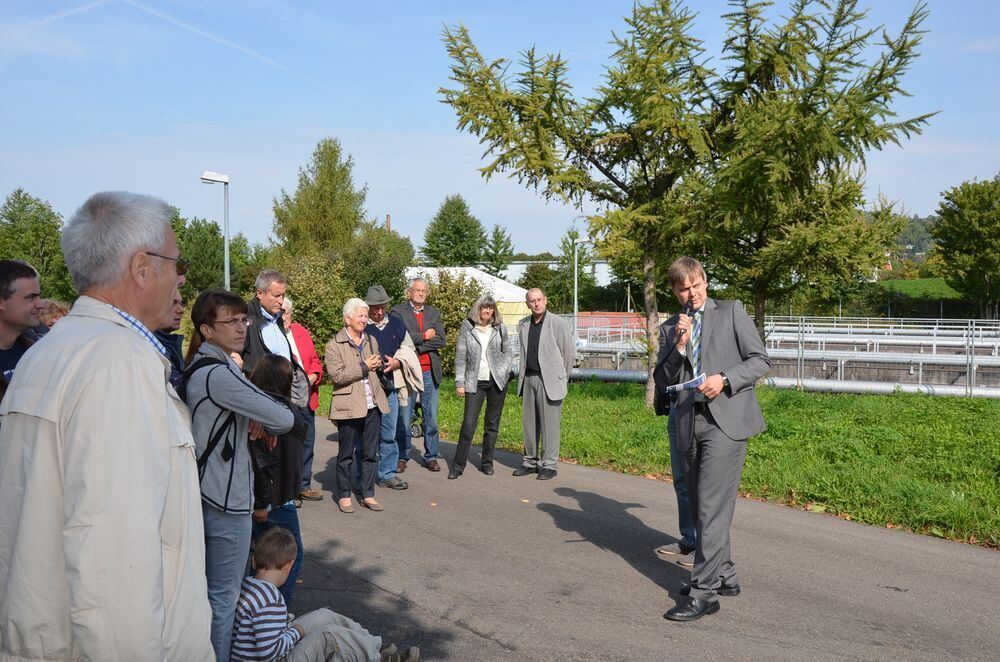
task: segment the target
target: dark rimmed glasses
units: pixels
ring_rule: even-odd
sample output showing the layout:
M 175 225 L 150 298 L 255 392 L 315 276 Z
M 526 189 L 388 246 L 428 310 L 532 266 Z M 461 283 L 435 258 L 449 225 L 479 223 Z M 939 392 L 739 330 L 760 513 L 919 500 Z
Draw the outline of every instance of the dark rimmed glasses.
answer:
M 147 251 L 143 251 L 148 255 L 175 262 L 176 275 L 185 275 L 189 268 L 190 264 L 189 260 L 179 256 L 175 258 Z

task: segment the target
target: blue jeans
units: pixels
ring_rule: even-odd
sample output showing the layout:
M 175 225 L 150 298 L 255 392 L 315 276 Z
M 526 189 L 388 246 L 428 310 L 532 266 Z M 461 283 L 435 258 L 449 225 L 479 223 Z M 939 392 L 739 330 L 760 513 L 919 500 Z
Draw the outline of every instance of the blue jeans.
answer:
M 212 611 L 211 640 L 218 662 L 228 662 L 235 611 L 250 548 L 252 521 L 251 514 L 226 513 L 203 502 L 202 506 L 203 514 L 205 545 L 206 573 L 209 600 Z
M 307 428 L 303 440 L 303 463 L 302 484 L 301 491 L 305 491 L 311 489 L 312 470 L 316 430 L 314 412 L 307 406 L 301 409 L 306 415 L 308 422 Z
M 388 481 L 396 476 L 397 463 L 399 458 L 399 449 L 396 438 L 398 420 L 400 411 L 398 391 L 394 390 L 387 394 L 389 412 L 381 416 L 379 451 L 380 458 L 377 473 L 377 481 Z M 362 455 L 362 450 L 359 445 L 355 450 L 355 464 L 357 468 L 355 486 L 361 485 Z
M 378 481 L 388 481 L 396 476 L 397 463 L 399 458 L 399 449 L 396 439 L 397 426 L 400 411 L 398 391 L 394 390 L 387 394 L 389 412 L 382 415 L 380 434 L 380 460 L 378 470 Z
M 423 436 L 425 451 L 423 458 L 425 462 L 441 458 L 438 452 L 439 434 L 437 418 L 439 405 L 439 389 L 434 383 L 432 373 L 428 371 L 423 372 L 424 391 L 420 395 L 423 420 Z M 398 432 L 397 436 L 400 459 L 409 461 L 409 452 L 412 447 L 412 439 L 410 430 L 417 393 L 413 392 L 410 396 L 408 406 L 400 410 L 403 421 L 402 439 Z
M 270 510 L 266 523 L 253 523 L 253 536 L 254 540 L 266 531 L 277 526 L 287 530 L 293 534 L 297 547 L 297 552 L 293 565 L 285 583 L 279 589 L 289 610 L 291 609 L 297 578 L 300 572 L 304 556 L 304 551 L 300 531 L 298 512 L 293 503 L 287 503 L 279 507 Z
M 683 457 L 677 447 L 676 415 L 672 411 L 667 423 L 671 469 L 678 510 L 678 523 L 681 535 L 681 544 L 686 547 L 692 548 L 696 547 L 696 533 L 693 515 L 691 509 L 688 494 L 688 487 L 685 477 Z

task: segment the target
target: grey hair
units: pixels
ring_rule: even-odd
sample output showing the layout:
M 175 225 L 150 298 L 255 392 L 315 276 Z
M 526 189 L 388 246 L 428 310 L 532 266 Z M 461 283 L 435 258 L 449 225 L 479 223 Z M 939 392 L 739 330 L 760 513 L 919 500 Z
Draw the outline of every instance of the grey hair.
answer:
M 287 303 L 287 309 L 292 312 L 293 308 L 293 302 L 291 297 L 286 294 L 283 299 L 282 308 L 285 308 Z
M 149 196 L 120 191 L 95 193 L 77 210 L 63 229 L 60 241 L 66 264 L 78 293 L 84 293 L 92 288 L 114 284 L 120 281 L 128 271 L 130 258 L 137 252 L 144 250 L 161 253 L 165 246 L 165 230 L 169 229 L 174 210 L 162 200 Z
M 417 282 L 421 282 L 426 286 L 428 283 L 426 278 L 422 277 L 415 277 L 408 280 L 407 287 L 408 289 L 412 288 Z
M 354 316 L 355 311 L 359 308 L 363 308 L 368 309 L 369 307 L 367 303 L 362 299 L 355 297 L 349 299 L 345 304 L 343 308 L 343 314 L 345 318 Z
M 257 290 L 266 291 L 271 284 L 275 282 L 282 284 L 287 284 L 287 278 L 279 271 L 276 269 L 268 268 L 261 271 L 258 275 L 255 281 L 255 287 Z

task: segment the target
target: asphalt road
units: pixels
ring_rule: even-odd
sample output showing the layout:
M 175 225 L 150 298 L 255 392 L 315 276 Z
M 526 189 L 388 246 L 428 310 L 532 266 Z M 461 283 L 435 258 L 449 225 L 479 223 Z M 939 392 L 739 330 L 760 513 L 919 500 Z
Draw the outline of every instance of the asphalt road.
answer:
M 403 477 L 411 484 L 407 491 L 376 490 L 384 512 L 339 513 L 332 495 L 337 444 L 332 424 L 318 417 L 315 480 L 327 494 L 322 502 L 307 502 L 300 511 L 306 557 L 293 611 L 300 613 L 325 605 L 352 617 L 389 640 L 420 646 L 425 660 L 670 660 L 997 659 L 1000 654 L 1000 552 L 846 521 L 829 516 L 739 499 L 732 531 L 733 556 L 743 591 L 739 597 L 722 598 L 722 611 L 691 623 L 669 623 L 661 615 L 676 603 L 687 569 L 656 557 L 655 548 L 676 538 L 676 505 L 669 483 L 560 463 L 558 477 L 548 482 L 510 476 L 520 457 L 500 452 L 494 477 L 475 471 L 479 451 L 475 446 L 465 475 L 454 481 L 412 462 Z M 449 461 L 455 445 L 442 443 L 442 452 Z

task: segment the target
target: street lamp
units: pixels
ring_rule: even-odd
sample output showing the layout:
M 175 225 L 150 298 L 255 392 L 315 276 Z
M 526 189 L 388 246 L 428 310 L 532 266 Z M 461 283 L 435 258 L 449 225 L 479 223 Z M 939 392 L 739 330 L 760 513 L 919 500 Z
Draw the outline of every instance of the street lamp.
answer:
M 229 236 L 229 203 L 228 188 L 230 179 L 228 175 L 206 170 L 201 177 L 202 183 L 211 184 L 222 183 L 224 187 L 224 286 L 226 290 L 230 290 L 230 259 Z
M 574 251 L 574 291 L 573 326 L 574 344 L 578 339 L 578 326 L 577 322 L 578 312 L 578 246 L 582 244 L 588 244 L 593 245 L 593 242 L 586 240 L 578 240 L 574 239 L 573 245 Z

